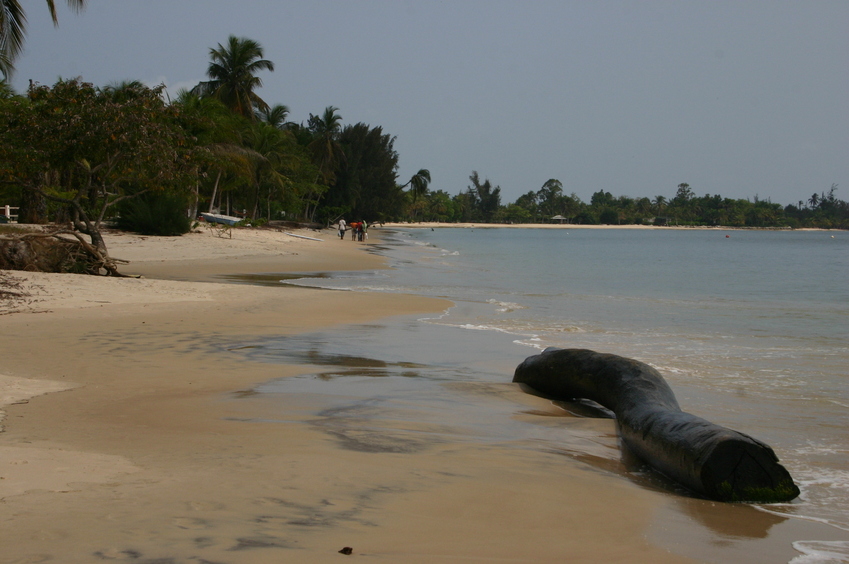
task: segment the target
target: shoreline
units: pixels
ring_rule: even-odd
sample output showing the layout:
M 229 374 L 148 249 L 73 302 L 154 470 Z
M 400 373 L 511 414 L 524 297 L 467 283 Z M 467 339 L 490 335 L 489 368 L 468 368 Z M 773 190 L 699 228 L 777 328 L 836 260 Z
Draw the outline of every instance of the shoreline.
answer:
M 0 316 L 3 338 L 0 396 L 6 416 L 0 439 L 1 562 L 42 559 L 84 563 L 94 560 L 202 559 L 218 562 L 336 562 L 344 545 L 380 562 L 457 562 L 473 558 L 518 561 L 550 561 L 568 556 L 575 561 L 689 561 L 647 541 L 646 530 L 662 498 L 631 483 L 593 471 L 549 453 L 523 453 L 493 445 L 434 443 L 425 454 L 346 450 L 329 434 L 308 423 L 313 416 L 299 412 L 320 399 L 301 396 L 298 409 L 280 413 L 276 402 L 253 395 L 252 386 L 278 378 L 308 373 L 313 367 L 249 361 L 228 351 L 260 339 L 441 311 L 451 306 L 446 300 L 399 294 L 338 292 L 298 287 L 270 287 L 216 282 L 221 274 L 304 272 L 388 268 L 384 259 L 366 251 L 379 241 L 379 229 L 366 244 L 339 240 L 333 231 L 322 231 L 323 242 L 291 238 L 275 232 L 236 230 L 231 240 L 198 233 L 185 238 L 157 238 L 115 233 L 106 236 L 111 255 L 132 261 L 121 271 L 145 277 L 124 279 L 12 272 L 26 279 L 36 300 L 18 312 Z M 551 410 L 550 402 L 505 385 L 502 391 L 517 402 L 517 409 Z
M 389 222 L 371 227 L 373 228 L 403 228 L 410 229 L 457 228 L 498 229 L 502 228 L 513 229 L 598 229 L 602 230 L 611 229 L 640 230 L 701 230 L 724 231 L 834 231 L 846 231 L 839 229 L 778 227 L 744 227 L 722 226 L 664 226 L 631 224 L 623 225 L 615 225 L 605 224 L 599 225 L 577 224 L 510 224 L 488 223 L 453 223 L 431 222 L 410 223 Z

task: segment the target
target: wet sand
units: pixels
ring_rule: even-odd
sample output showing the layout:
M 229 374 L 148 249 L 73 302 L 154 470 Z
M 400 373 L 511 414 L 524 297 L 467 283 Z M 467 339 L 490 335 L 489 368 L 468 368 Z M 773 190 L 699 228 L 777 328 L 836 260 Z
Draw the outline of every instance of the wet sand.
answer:
M 718 528 L 727 527 L 744 540 L 764 537 L 777 519 L 744 506 L 739 514 L 704 515 L 712 504 L 660 492 L 617 476 L 601 466 L 571 461 L 556 453 L 508 448 L 495 442 L 425 441 L 416 449 L 387 448 L 382 436 L 416 439 L 426 430 L 404 421 L 384 421 L 382 431 L 356 434 L 357 449 L 346 443 L 338 428 L 313 424 L 317 414 L 330 408 L 321 395 L 301 394 L 274 398 L 251 391 L 263 382 L 315 372 L 313 364 L 270 364 L 232 353 L 231 348 L 254 339 L 309 333 L 348 324 L 442 311 L 451 305 L 443 300 L 395 294 L 372 294 L 209 282 L 221 275 L 367 269 L 383 268 L 381 257 L 365 252 L 378 238 L 364 244 L 338 240 L 332 232 L 302 234 L 325 239 L 320 243 L 272 232 L 256 233 L 238 230 L 231 240 L 204 234 L 159 239 L 114 234 L 107 239 L 112 255 L 132 261 L 121 270 L 146 276 L 142 279 L 112 279 L 62 275 L 25 274 L 37 301 L 0 317 L 0 403 L 6 413 L 0 448 L 0 562 L 339 562 L 343 546 L 353 548 L 351 556 L 378 562 L 687 562 L 665 547 L 680 544 L 682 553 L 706 531 L 705 547 L 715 543 Z M 542 413 L 563 416 L 551 403 L 507 383 L 489 391 L 516 403 L 516 418 Z M 582 418 L 576 422 L 615 446 L 614 421 Z M 740 518 L 752 522 L 756 535 L 738 532 Z

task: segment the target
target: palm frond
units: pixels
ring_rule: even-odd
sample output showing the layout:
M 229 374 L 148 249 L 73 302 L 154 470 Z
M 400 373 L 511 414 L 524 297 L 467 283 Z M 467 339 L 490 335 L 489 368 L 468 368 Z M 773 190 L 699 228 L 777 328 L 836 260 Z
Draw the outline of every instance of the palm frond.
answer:
M 27 20 L 26 15 L 18 0 L 0 0 L 0 70 L 6 78 L 10 77 L 14 69 L 14 61 L 22 51 L 25 37 L 26 25 Z
M 18 0 L 0 0 L 0 70 L 6 78 L 10 77 L 14 70 L 14 61 L 20 54 L 24 45 L 27 17 Z M 72 11 L 79 12 L 85 8 L 86 0 L 66 0 Z M 58 26 L 58 19 L 54 0 L 47 0 L 48 11 L 55 26 Z

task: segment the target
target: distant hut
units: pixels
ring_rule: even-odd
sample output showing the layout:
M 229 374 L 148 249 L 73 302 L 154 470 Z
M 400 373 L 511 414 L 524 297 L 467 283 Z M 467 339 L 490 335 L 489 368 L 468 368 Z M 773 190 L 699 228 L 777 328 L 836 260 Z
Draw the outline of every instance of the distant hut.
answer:
M 550 219 L 554 220 L 558 220 L 561 225 L 567 218 L 559 214 L 554 216 Z

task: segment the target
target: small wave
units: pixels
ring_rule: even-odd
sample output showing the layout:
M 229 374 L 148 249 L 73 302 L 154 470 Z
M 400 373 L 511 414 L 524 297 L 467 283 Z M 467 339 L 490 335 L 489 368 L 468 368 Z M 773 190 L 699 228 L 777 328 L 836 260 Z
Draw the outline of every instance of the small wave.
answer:
M 844 454 L 849 453 L 849 450 L 840 448 L 835 448 L 834 446 L 817 444 L 810 442 L 806 446 L 795 449 L 796 454 L 802 457 L 813 455 L 825 455 Z
M 551 327 L 546 329 L 554 333 L 585 333 L 588 331 L 586 329 L 573 325 L 552 325 Z
M 325 290 L 334 291 L 358 291 L 359 288 L 348 287 L 344 286 L 331 287 L 318 284 L 311 284 L 306 282 L 300 281 L 294 281 L 280 280 L 280 283 L 286 285 L 291 286 L 295 286 L 305 288 Z
M 808 469 L 804 472 L 808 475 L 798 480 L 803 487 L 808 486 L 826 486 L 836 489 L 849 491 L 849 471 L 830 469 L 817 468 L 815 469 Z
M 540 339 L 535 339 L 531 339 L 523 340 L 514 340 L 513 343 L 519 345 L 529 347 L 541 351 L 545 350 L 548 347 L 542 343 Z
M 484 331 L 492 331 L 512 335 L 516 335 L 522 337 L 536 337 L 532 334 L 523 333 L 514 328 L 497 327 L 497 326 L 483 324 L 461 323 L 451 323 L 439 322 L 446 316 L 444 315 L 437 318 L 423 318 L 421 321 L 433 324 L 438 324 L 443 326 L 469 330 Z
M 498 307 L 497 311 L 503 313 L 508 313 L 516 310 L 527 309 L 526 307 L 516 303 L 508 302 L 504 302 L 493 299 L 490 299 L 486 302 L 492 304 L 499 306 Z
M 788 564 L 808 564 L 831 563 L 849 563 L 849 542 L 845 541 L 826 541 L 804 540 L 802 541 L 796 541 L 792 543 L 793 548 L 802 554 L 791 559 Z
M 492 330 L 506 333 L 506 331 L 502 329 L 486 325 L 463 324 L 453 325 L 459 328 L 477 330 Z
M 405 292 L 407 290 L 401 287 L 385 286 L 372 286 L 365 285 L 361 286 L 358 286 L 356 290 L 372 292 L 393 293 Z
M 813 516 L 802 514 L 780 511 L 776 509 L 785 507 L 798 510 L 799 506 L 798 500 L 793 502 L 784 504 L 778 503 L 772 504 L 768 507 L 756 504 L 750 505 L 755 509 L 769 514 L 785 518 L 797 519 L 810 522 L 822 524 L 843 531 L 849 532 L 849 529 L 843 524 L 827 518 Z

